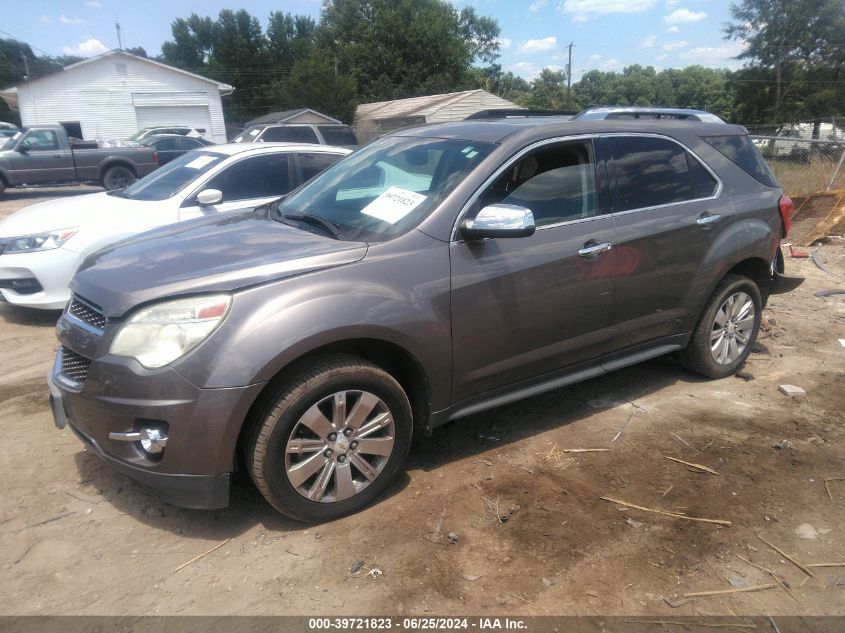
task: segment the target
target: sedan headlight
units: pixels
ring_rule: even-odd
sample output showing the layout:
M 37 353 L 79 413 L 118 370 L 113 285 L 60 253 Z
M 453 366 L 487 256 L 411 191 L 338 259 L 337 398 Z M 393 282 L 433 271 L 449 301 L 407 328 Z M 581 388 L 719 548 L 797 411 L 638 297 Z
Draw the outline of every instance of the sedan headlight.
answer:
M 78 232 L 78 228 L 67 228 L 36 234 L 6 238 L 0 238 L 0 245 L 2 245 L 2 252 L 6 254 L 49 250 L 58 248 Z
M 228 312 L 231 301 L 230 295 L 211 295 L 163 302 L 141 309 L 122 326 L 112 343 L 110 354 L 133 358 L 146 368 L 160 368 L 181 357 L 208 337 L 222 321 Z

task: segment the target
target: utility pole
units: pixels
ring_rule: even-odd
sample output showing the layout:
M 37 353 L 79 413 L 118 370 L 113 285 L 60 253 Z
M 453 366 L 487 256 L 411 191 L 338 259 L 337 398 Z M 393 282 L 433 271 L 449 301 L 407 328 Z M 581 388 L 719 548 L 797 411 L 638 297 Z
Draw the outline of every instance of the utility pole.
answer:
M 571 80 L 572 58 L 572 51 L 573 43 L 571 40 L 568 46 L 567 80 L 567 109 L 571 109 Z
M 118 41 L 118 47 L 121 51 L 122 49 L 121 32 L 121 28 L 119 23 L 116 22 L 115 25 Z

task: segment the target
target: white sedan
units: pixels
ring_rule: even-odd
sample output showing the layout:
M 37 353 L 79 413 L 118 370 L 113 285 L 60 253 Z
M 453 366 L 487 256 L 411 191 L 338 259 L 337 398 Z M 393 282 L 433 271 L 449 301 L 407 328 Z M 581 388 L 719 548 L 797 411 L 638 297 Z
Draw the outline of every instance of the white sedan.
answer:
M 215 213 L 251 209 L 279 198 L 349 153 L 348 149 L 322 145 L 281 143 L 221 145 L 190 152 L 176 159 L 123 190 L 52 200 L 21 209 L 0 221 L 0 299 L 19 306 L 47 309 L 63 309 L 69 298 L 68 283 L 86 256 L 109 244 L 150 229 Z

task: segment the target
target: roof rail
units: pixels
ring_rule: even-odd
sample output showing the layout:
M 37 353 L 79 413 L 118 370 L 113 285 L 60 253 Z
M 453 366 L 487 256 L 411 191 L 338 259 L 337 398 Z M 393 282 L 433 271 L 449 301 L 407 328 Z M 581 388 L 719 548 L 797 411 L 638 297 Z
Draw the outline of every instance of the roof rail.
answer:
M 516 118 L 541 117 L 562 117 L 571 118 L 577 113 L 573 111 L 543 110 L 521 109 L 489 109 L 478 111 L 468 116 L 463 120 L 478 120 L 493 119 Z
M 574 120 L 601 120 L 624 119 L 668 119 L 717 123 L 726 123 L 723 119 L 711 113 L 699 110 L 676 108 L 644 107 L 598 107 L 585 110 L 574 116 Z

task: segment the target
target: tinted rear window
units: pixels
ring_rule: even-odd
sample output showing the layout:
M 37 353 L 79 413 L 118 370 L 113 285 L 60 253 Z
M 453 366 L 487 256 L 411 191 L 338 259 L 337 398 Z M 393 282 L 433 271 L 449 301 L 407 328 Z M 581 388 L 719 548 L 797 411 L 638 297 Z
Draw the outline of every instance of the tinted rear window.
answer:
M 763 158 L 753 144 L 748 136 L 742 135 L 733 135 L 729 136 L 718 136 L 702 137 L 704 140 L 761 183 L 770 187 L 778 187 L 777 181 Z
M 693 199 L 693 193 L 685 150 L 676 144 L 664 139 L 645 137 L 613 137 L 611 141 L 616 188 L 614 198 L 614 211 L 619 211 L 663 205 Z
M 352 131 L 348 126 L 320 126 L 319 129 L 327 145 L 346 146 L 357 146 L 358 142 L 356 137 Z
M 316 134 L 310 127 L 300 126 L 292 126 L 288 127 L 275 127 L 267 128 L 260 138 L 261 141 L 270 142 L 290 142 L 313 143 L 319 143 Z

